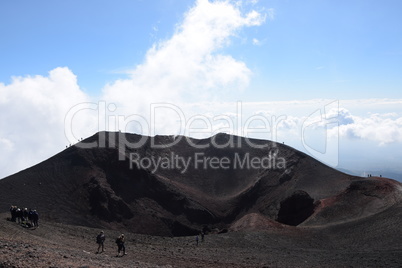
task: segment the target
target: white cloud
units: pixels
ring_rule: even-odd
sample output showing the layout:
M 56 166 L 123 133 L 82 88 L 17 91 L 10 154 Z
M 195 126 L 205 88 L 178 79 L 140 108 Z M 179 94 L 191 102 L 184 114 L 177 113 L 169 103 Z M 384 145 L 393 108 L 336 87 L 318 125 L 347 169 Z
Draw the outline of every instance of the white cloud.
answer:
M 8 153 L 13 150 L 14 145 L 9 139 L 5 138 L 0 138 L 0 147 L 2 150 L 2 152 L 3 154 Z
M 256 46 L 261 45 L 261 43 L 257 38 L 253 38 L 252 41 L 253 45 L 258 45 Z
M 402 142 L 402 112 L 400 104 L 401 100 L 391 99 L 387 100 L 339 100 L 341 101 L 325 100 L 286 101 L 268 102 L 264 102 L 230 103 L 226 102 L 198 103 L 180 106 L 185 114 L 199 113 L 204 114 L 208 111 L 210 118 L 219 115 L 228 115 L 234 123 L 237 123 L 240 116 L 243 123 L 254 116 L 263 116 L 272 124 L 274 131 L 278 131 L 278 135 L 284 138 L 290 137 L 300 140 L 302 128 L 308 126 L 313 130 L 321 131 L 324 128 L 328 128 L 328 135 L 333 137 L 338 136 L 342 139 L 360 139 L 377 143 L 378 145 L 392 143 L 397 143 Z M 236 125 L 235 134 L 239 131 Z M 373 112 L 368 114 L 366 110 L 370 110 Z M 365 113 L 361 112 L 364 109 Z
M 232 37 L 237 35 L 241 29 L 245 27 L 261 25 L 265 19 L 263 15 L 254 10 L 245 13 L 241 11 L 239 6 L 226 1 L 215 1 L 199 0 L 184 16 L 183 21 L 177 26 L 174 34 L 170 39 L 159 42 L 147 51 L 144 61 L 133 70 L 129 79 L 122 79 L 108 85 L 103 90 L 103 99 L 116 103 L 120 107 L 125 107 L 126 113 L 130 114 L 134 113 L 149 114 L 149 104 L 156 102 L 168 102 L 172 103 L 195 102 L 202 100 L 218 98 L 243 89 L 248 85 L 252 73 L 245 63 L 223 53 L 221 49 L 229 45 Z
M 9 174 L 36 163 L 62 150 L 66 142 L 64 134 L 64 118 L 69 109 L 78 102 L 83 102 L 88 100 L 77 84 L 76 76 L 67 68 L 57 68 L 49 72 L 49 77 L 40 76 L 26 77 L 14 77 L 9 85 L 0 84 L 0 149 L 2 153 L 0 156 L 0 164 L 1 174 Z M 83 129 L 83 125 L 78 119 L 74 121 L 78 129 Z
M 353 124 L 354 122 L 353 116 L 351 114 L 347 109 L 341 107 L 338 111 L 332 110 L 330 111 L 329 118 L 337 118 L 339 125 L 346 125 Z
M 392 143 L 398 143 L 402 142 L 402 117 L 391 116 L 393 114 L 373 114 L 368 117 L 363 117 L 353 116 L 353 123 L 348 124 L 339 126 L 339 132 L 341 136 L 351 138 L 355 138 L 374 141 L 381 145 Z

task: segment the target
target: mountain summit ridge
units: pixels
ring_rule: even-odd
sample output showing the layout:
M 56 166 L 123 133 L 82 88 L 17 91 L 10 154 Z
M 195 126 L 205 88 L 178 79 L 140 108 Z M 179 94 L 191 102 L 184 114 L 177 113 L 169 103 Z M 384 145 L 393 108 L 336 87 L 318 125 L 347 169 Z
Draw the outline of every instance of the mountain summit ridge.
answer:
M 151 137 L 119 132 L 99 132 L 32 167 L 0 180 L 0 206 L 5 207 L 11 205 L 33 207 L 39 210 L 44 219 L 94 227 L 122 228 L 138 233 L 167 236 L 177 236 L 195 234 L 201 230 L 225 230 L 235 226 L 245 227 L 245 220 L 240 224 L 235 223 L 248 215 L 267 223 L 266 229 L 278 225 L 270 223 L 309 226 L 324 225 L 353 220 L 376 214 L 401 201 L 401 184 L 391 179 L 373 177 L 363 178 L 342 173 L 321 163 L 309 156 L 286 145 L 266 140 L 249 139 L 221 133 L 206 139 L 195 139 L 182 136 L 157 136 Z

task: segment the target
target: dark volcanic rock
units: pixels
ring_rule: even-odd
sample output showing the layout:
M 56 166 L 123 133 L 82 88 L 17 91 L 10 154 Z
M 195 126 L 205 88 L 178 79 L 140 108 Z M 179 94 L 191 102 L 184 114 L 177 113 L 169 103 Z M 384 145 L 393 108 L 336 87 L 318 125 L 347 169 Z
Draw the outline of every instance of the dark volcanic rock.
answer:
M 312 198 L 304 191 L 299 190 L 295 192 L 289 197 L 284 200 L 280 203 L 280 208 L 278 214 L 278 222 L 285 224 L 294 226 L 298 225 L 304 221 L 313 214 L 314 210 L 314 199 Z
M 121 222 L 123 218 L 128 219 L 134 216 L 133 214 L 128 206 L 121 197 L 117 196 L 107 183 L 103 183 L 97 178 L 93 177 L 88 184 L 84 184 L 84 188 L 86 188 L 89 194 L 89 206 L 90 204 L 92 214 L 97 215 L 100 219 L 108 221 L 108 222 L 115 221 Z
M 0 207 L 7 208 L 11 205 L 38 209 L 42 219 L 77 225 L 128 230 L 135 233 L 169 236 L 193 235 L 201 230 L 228 230 L 232 224 L 242 219 L 267 224 L 267 228 L 276 220 L 289 225 L 308 224 L 323 225 L 346 218 L 351 220 L 360 218 L 362 214 L 371 215 L 390 207 L 401 199 L 401 183 L 381 178 L 370 178 L 364 179 L 339 172 L 288 146 L 265 140 L 257 140 L 222 134 L 206 139 L 196 139 L 180 136 L 161 136 L 149 137 L 132 134 L 113 132 L 100 132 L 41 163 L 4 179 L 0 180 Z M 154 166 L 152 160 L 164 162 L 164 166 Z M 358 210 L 347 204 L 359 204 Z M 250 218 L 243 218 L 248 215 L 255 215 Z M 314 199 L 318 205 L 314 208 Z

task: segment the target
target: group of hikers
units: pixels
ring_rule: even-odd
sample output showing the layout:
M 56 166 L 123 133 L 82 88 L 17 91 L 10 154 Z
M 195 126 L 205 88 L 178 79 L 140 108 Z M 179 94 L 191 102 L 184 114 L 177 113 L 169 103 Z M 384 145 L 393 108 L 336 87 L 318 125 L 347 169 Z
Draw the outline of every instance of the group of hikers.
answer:
M 15 222 L 25 227 L 39 227 L 39 215 L 37 211 L 32 209 L 22 208 L 17 207 L 19 206 L 13 206 L 13 205 L 9 208 L 11 216 L 10 221 Z M 122 256 L 127 255 L 125 247 L 125 237 L 123 233 L 116 238 L 115 242 L 117 245 L 117 256 L 118 258 L 122 252 Z M 105 252 L 104 245 L 106 237 L 102 230 L 96 237 L 96 242 L 98 245 L 97 254 Z M 204 232 L 200 232 L 200 234 L 196 236 L 196 244 L 198 247 L 199 241 L 199 237 L 201 237 L 201 242 L 204 242 Z
M 21 208 L 12 205 L 9 210 L 10 210 L 11 216 L 11 221 L 20 224 L 25 227 L 39 227 L 39 215 L 37 211 L 35 210 L 25 208 Z
M 121 234 L 120 236 L 116 238 L 115 242 L 116 242 L 118 248 L 118 252 L 116 257 L 118 257 L 120 256 L 120 252 L 122 252 L 122 254 L 121 256 L 127 255 L 126 251 L 125 250 L 125 238 L 124 234 Z M 101 253 L 105 251 L 104 249 L 105 235 L 103 231 L 102 231 L 97 235 L 96 240 L 96 241 L 98 245 L 97 254 Z
M 367 177 L 372 177 L 372 174 L 367 174 Z M 382 177 L 382 175 L 379 175 L 379 177 Z
M 127 255 L 125 247 L 125 238 L 124 234 L 121 234 L 120 236 L 116 238 L 115 242 L 117 245 L 118 249 L 116 257 L 119 257 L 121 252 L 122 254 L 121 256 Z M 97 254 L 105 252 L 104 245 L 106 237 L 105 236 L 104 231 L 101 231 L 96 237 L 96 242 L 98 245 Z M 201 237 L 201 242 L 204 242 L 204 232 L 200 232 L 200 234 L 198 235 L 196 235 L 196 243 L 197 247 L 199 243 L 199 237 Z

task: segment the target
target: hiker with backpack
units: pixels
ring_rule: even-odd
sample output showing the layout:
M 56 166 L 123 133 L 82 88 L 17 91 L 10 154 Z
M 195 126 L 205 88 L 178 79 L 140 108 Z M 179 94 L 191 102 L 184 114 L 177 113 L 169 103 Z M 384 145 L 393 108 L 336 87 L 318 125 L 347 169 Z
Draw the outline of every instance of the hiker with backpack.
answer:
M 117 241 L 115 241 L 118 247 L 118 253 L 116 257 L 119 257 L 121 251 L 123 252 L 122 256 L 127 255 L 125 251 L 125 247 L 124 242 L 125 244 L 125 239 L 124 234 L 122 234 L 115 240 Z
M 100 248 L 102 249 L 101 253 L 104 252 L 104 246 L 105 236 L 103 231 L 102 231 L 97 235 L 96 240 L 97 245 L 98 243 L 97 255 L 99 252 Z
M 12 205 L 10 208 L 11 218 L 11 220 L 12 222 L 16 222 L 16 215 L 17 207 Z
M 33 210 L 32 215 L 33 226 L 35 227 L 39 227 L 38 221 L 39 219 L 39 215 L 37 211 L 35 210 Z
M 19 208 L 17 208 L 16 212 L 16 216 L 18 224 L 21 224 L 23 220 L 23 211 Z
M 28 212 L 28 219 L 31 226 L 33 226 L 33 212 L 31 208 L 30 208 Z
M 28 220 L 28 210 L 29 209 L 25 208 L 23 210 L 23 221 L 26 223 Z

